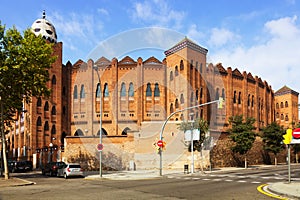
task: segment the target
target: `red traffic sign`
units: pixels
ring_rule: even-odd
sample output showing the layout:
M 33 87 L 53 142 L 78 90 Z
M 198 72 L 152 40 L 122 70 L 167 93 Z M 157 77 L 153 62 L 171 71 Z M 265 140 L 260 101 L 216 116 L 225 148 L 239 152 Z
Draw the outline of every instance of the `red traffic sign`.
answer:
M 292 135 L 294 139 L 300 139 L 300 128 L 297 128 L 293 130 Z
M 159 147 L 163 147 L 164 144 L 162 140 L 158 140 L 157 143 L 157 144 Z
M 99 144 L 101 143 L 97 144 L 97 149 L 98 151 L 102 151 L 103 149 L 103 144 Z

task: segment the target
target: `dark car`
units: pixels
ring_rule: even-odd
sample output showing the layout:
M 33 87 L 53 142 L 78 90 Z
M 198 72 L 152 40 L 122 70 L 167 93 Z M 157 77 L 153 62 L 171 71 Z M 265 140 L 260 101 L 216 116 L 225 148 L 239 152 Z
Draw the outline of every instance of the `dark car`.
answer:
M 51 163 L 47 163 L 43 169 L 42 167 L 42 173 L 43 175 L 56 176 L 57 174 L 58 167 L 59 169 L 60 167 L 65 165 L 65 163 L 63 162 L 49 162 Z
M 33 169 L 33 165 L 32 161 L 24 161 L 25 163 L 25 171 L 32 171 Z
M 25 172 L 29 169 L 26 166 L 26 162 L 24 161 L 8 161 L 8 167 L 9 171 L 13 173 L 18 172 Z

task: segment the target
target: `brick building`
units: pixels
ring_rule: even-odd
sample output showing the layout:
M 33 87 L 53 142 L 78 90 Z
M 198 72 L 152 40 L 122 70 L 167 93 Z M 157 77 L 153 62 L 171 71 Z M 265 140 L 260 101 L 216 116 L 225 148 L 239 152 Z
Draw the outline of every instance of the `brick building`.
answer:
M 133 149 L 125 150 L 123 146 L 121 151 L 127 151 L 131 153 L 143 154 L 147 151 L 143 148 L 156 138 L 159 132 L 158 130 L 169 115 L 178 110 L 216 100 L 223 96 L 225 104 L 223 109 L 217 109 L 217 104 L 213 104 L 196 108 L 173 115 L 170 119 L 170 124 L 202 117 L 209 122 L 211 134 L 219 134 L 227 129 L 229 116 L 242 114 L 246 117 L 252 117 L 256 119 L 255 126 L 258 130 L 274 121 L 284 122 L 279 116 L 283 115 L 286 124 L 292 122 L 298 121 L 298 110 L 295 110 L 298 102 L 298 93 L 285 87 L 274 93 L 270 85 L 257 76 L 253 76 L 250 72 L 241 72 L 237 69 L 225 68 L 220 64 L 208 64 L 206 58 L 208 50 L 200 46 L 186 37 L 165 52 L 165 58 L 161 61 L 154 57 L 144 59 L 140 57 L 136 60 L 126 56 L 120 60 L 114 58 L 110 60 L 99 55 L 99 59 L 86 61 L 79 60 L 73 64 L 69 62 L 64 65 L 62 61 L 62 43 L 58 42 L 54 26 L 43 15 L 43 19 L 39 19 L 31 26 L 36 34 L 41 34 L 50 42 L 54 43 L 54 55 L 58 56 L 49 73 L 51 80 L 48 85 L 52 90 L 51 96 L 47 99 L 39 98 L 32 98 L 32 102 L 23 106 L 27 112 L 22 115 L 12 129 L 8 139 L 10 157 L 14 159 L 32 159 L 35 167 L 52 160 L 62 160 L 66 144 L 66 136 L 73 137 L 71 141 L 78 140 L 82 137 L 93 138 L 95 143 L 100 133 L 99 127 L 100 117 L 100 102 L 102 98 L 102 133 L 108 137 L 115 137 L 114 141 L 121 145 L 120 141 L 126 137 L 126 142 L 134 142 Z M 172 141 L 172 136 L 178 132 L 176 125 L 165 129 L 170 134 L 165 137 Z M 77 151 L 82 151 L 81 147 L 76 146 Z M 136 138 L 149 138 L 142 141 Z M 131 155 L 130 159 L 138 159 Z M 287 106 L 281 107 L 281 102 Z

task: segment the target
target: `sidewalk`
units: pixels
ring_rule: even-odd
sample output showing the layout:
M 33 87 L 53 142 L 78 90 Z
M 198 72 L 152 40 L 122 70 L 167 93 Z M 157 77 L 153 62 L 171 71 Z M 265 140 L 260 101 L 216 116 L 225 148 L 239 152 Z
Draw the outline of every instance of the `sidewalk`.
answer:
M 36 184 L 33 182 L 32 182 L 22 179 L 14 177 L 11 177 L 7 180 L 5 180 L 2 176 L 0 179 L 0 189 L 4 187 L 10 187 L 23 186 Z

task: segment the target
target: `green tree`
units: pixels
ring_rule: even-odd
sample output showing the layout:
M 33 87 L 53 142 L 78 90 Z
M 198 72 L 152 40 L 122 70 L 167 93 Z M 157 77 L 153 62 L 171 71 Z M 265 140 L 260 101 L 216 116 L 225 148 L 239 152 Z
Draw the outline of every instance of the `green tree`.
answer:
M 4 24 L 3 26 L 0 21 L 0 93 L 1 115 L 1 122 L 2 148 L 5 172 L 5 179 L 9 179 L 6 156 L 5 138 L 5 128 L 13 119 L 19 113 L 23 111 L 23 103 L 29 103 L 31 98 L 31 97 L 48 96 L 50 95 L 50 90 L 46 84 L 49 79 L 49 73 L 48 71 L 56 58 L 52 56 L 53 52 L 52 48 L 52 44 L 43 39 L 41 36 L 37 37 L 34 35 L 30 29 L 24 31 L 23 35 L 14 27 L 10 29 L 6 30 Z
M 282 127 L 275 122 L 272 122 L 272 123 L 268 125 L 264 128 L 262 130 L 262 137 L 264 145 L 263 148 L 268 152 L 272 152 L 275 156 L 275 165 L 277 165 L 277 154 L 282 150 L 284 146 L 283 146 L 282 142 L 284 138 L 283 137 L 284 131 L 283 127 Z
M 244 122 L 243 115 L 237 115 L 235 116 L 231 116 L 229 119 L 229 124 L 231 125 L 231 129 L 227 129 L 230 135 L 230 137 L 235 144 L 231 148 L 231 149 L 234 153 L 238 153 L 241 155 L 245 155 L 245 168 L 247 168 L 247 158 L 246 154 L 252 147 L 256 137 L 256 133 L 254 132 L 255 128 L 253 125 L 255 123 L 255 119 L 253 118 L 246 118 Z

